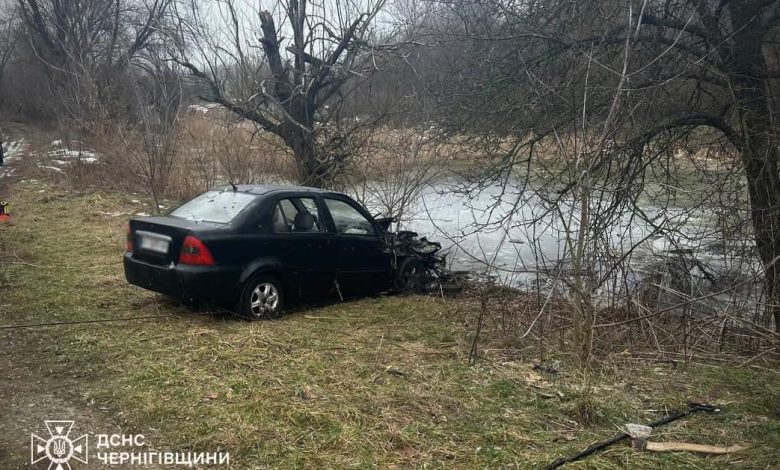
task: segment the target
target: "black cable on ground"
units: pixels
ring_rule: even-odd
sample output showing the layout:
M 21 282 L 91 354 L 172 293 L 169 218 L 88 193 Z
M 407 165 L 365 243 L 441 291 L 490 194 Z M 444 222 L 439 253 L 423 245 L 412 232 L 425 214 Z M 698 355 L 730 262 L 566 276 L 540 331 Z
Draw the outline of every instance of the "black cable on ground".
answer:
M 52 322 L 29 324 L 7 325 L 0 325 L 0 330 L 12 329 L 35 328 L 39 327 L 58 326 L 79 324 L 102 323 L 120 321 L 146 320 L 168 318 L 202 315 L 206 315 L 208 313 L 198 313 L 190 315 L 169 314 L 161 315 L 142 316 L 130 317 L 125 317 L 105 319 L 84 320 L 66 321 Z
M 630 437 L 628 433 L 621 433 L 608 440 L 595 443 L 576 455 L 557 459 L 542 470 L 554 470 L 568 463 L 580 460 L 594 453 Z M 662 426 L 689 415 L 701 411 L 710 413 L 722 411 L 717 407 L 709 404 L 689 403 L 688 408 L 671 414 L 664 418 L 649 424 L 649 427 L 654 428 Z

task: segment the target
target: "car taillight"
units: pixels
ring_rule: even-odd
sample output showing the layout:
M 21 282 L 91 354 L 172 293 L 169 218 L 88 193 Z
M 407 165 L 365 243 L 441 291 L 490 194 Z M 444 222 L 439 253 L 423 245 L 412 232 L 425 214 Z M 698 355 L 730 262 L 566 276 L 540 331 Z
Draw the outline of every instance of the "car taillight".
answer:
M 133 247 L 132 234 L 130 225 L 129 223 L 127 228 L 126 247 L 126 251 L 132 253 L 133 251 Z
M 197 238 L 189 234 L 185 239 L 182 247 L 179 259 L 179 264 L 213 266 L 215 262 L 210 252 L 203 242 Z

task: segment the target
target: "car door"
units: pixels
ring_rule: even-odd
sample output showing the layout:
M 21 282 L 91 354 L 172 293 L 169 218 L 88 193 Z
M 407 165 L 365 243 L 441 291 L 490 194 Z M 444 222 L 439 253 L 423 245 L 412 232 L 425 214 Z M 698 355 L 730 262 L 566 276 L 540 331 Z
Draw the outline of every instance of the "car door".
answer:
M 323 201 L 329 215 L 336 245 L 338 265 L 337 279 L 341 292 L 345 294 L 353 294 L 384 290 L 389 287 L 390 273 L 390 255 L 381 238 L 377 226 L 366 212 L 356 203 L 345 197 L 325 196 Z
M 333 234 L 327 231 L 314 196 L 285 196 L 275 200 L 271 217 L 271 233 L 268 237 L 270 249 L 275 254 L 291 275 L 299 297 L 320 297 L 328 294 L 334 290 L 336 275 L 336 252 L 333 247 Z M 314 216 L 315 224 L 311 230 L 298 230 L 294 225 L 295 216 L 300 212 L 308 212 Z

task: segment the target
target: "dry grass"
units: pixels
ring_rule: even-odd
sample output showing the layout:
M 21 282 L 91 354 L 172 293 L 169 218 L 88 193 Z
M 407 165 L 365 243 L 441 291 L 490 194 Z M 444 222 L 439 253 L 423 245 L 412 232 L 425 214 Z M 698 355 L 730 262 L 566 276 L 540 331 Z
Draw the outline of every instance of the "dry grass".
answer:
M 79 374 L 79 389 L 70 391 L 83 406 L 106 409 L 123 423 L 123 430 L 153 435 L 156 447 L 180 450 L 229 451 L 235 468 L 342 468 L 346 467 L 535 468 L 614 434 L 622 423 L 651 421 L 691 399 L 719 402 L 727 407 L 723 415 L 692 417 L 660 430 L 658 440 L 684 440 L 712 444 L 747 443 L 749 451 L 731 456 L 709 457 L 687 454 L 638 454 L 621 444 L 570 468 L 770 468 L 780 460 L 780 423 L 777 405 L 780 382 L 776 371 L 703 366 L 671 368 L 668 364 L 608 362 L 589 372 L 579 372 L 562 357 L 561 371 L 555 374 L 533 371 L 533 357 L 505 346 L 502 338 L 488 338 L 477 366 L 466 366 L 477 306 L 468 298 L 380 297 L 291 313 L 275 322 L 246 323 L 225 315 L 194 314 L 124 282 L 120 263 L 127 217 L 149 208 L 132 202 L 133 195 L 70 192 L 29 180 L 14 187 L 14 223 L 0 227 L 2 245 L 0 321 L 4 324 L 44 321 L 126 317 L 163 313 L 174 317 L 155 321 L 70 326 L 17 332 L 52 347 L 30 352 L 42 365 L 69 358 L 58 373 Z M 34 395 L 38 387 L 59 379 L 54 374 L 20 392 Z
M 229 180 L 239 184 L 246 183 L 289 182 L 295 179 L 294 162 L 291 155 L 278 138 L 266 132 L 259 132 L 245 123 L 237 123 L 224 117 L 214 118 L 199 115 L 185 114 L 180 118 L 175 141 L 175 152 L 171 157 L 171 172 L 163 175 L 162 196 L 177 201 L 182 201 L 218 185 L 226 185 Z M 95 126 L 88 129 L 76 129 L 62 128 L 47 134 L 49 140 L 62 139 L 65 147 L 76 149 L 83 147 L 96 153 L 100 160 L 100 164 L 85 164 L 75 160 L 71 164 L 61 167 L 62 173 L 46 168 L 39 173 L 49 181 L 65 181 L 74 190 L 118 190 L 129 192 L 149 193 L 149 185 L 143 175 L 148 173 L 149 157 L 145 153 L 137 130 L 118 123 L 109 123 L 102 127 Z M 54 166 L 43 157 L 43 164 Z M 51 150 L 42 142 L 41 149 Z
M 574 150 L 573 136 L 562 142 L 549 138 L 536 143 L 532 155 L 513 138 L 497 136 L 485 139 L 467 135 L 447 135 L 439 129 L 381 127 L 375 130 L 356 133 L 351 149 L 354 153 L 345 168 L 345 172 L 333 183 L 343 188 L 359 185 L 366 180 L 377 180 L 421 167 L 435 167 L 436 174 L 445 177 L 453 173 L 472 174 L 514 161 L 518 177 L 528 177 L 537 184 L 557 182 L 566 169 Z M 175 164 L 164 185 L 164 197 L 179 201 L 231 180 L 237 183 L 287 183 L 296 181 L 296 164 L 289 150 L 277 136 L 257 129 L 247 122 L 240 122 L 226 113 L 212 110 L 209 114 L 186 112 L 180 116 L 177 137 Z M 142 153 L 130 129 L 119 128 L 120 124 L 106 120 L 93 125 L 88 129 L 61 128 L 45 130 L 49 140 L 60 139 L 93 150 L 100 156 L 102 164 L 97 165 L 74 163 L 63 168 L 65 173 L 56 173 L 49 169 L 37 170 L 40 176 L 52 181 L 66 180 L 72 189 L 115 189 L 148 193 L 139 164 L 131 155 Z M 696 142 L 696 153 L 681 147 L 676 152 L 674 172 L 681 186 L 695 189 L 703 185 L 699 166 L 722 169 L 734 157 L 716 144 L 706 144 L 708 136 L 702 136 Z M 654 192 L 654 171 L 650 178 L 649 194 Z M 519 140 L 526 145 L 531 141 L 528 136 Z M 534 165 L 527 166 L 527 158 L 532 158 Z M 665 174 L 663 169 L 656 169 L 661 177 Z
M 195 115 L 187 115 L 180 120 L 180 163 L 174 181 L 194 180 L 202 187 L 210 187 L 216 184 L 225 184 L 230 180 L 236 183 L 253 183 L 293 181 L 295 177 L 295 167 L 292 155 L 278 137 L 267 132 L 259 130 L 245 122 L 237 122 L 228 118 L 220 118 Z
M 164 188 L 166 197 L 176 200 L 184 200 L 209 188 L 232 181 L 236 183 L 290 183 L 296 180 L 296 163 L 292 154 L 279 137 L 220 112 L 214 112 L 207 114 L 185 113 L 179 118 L 176 146 L 175 162 Z M 433 130 L 380 128 L 357 133 L 350 137 L 349 151 L 352 155 L 335 184 L 345 185 L 368 179 L 386 178 L 389 174 L 403 172 L 419 166 L 449 168 L 466 168 L 474 165 L 477 160 L 476 154 L 468 150 L 463 137 L 445 137 Z M 66 168 L 66 176 L 72 188 L 106 188 L 108 180 L 115 189 L 141 191 L 146 191 L 139 160 L 144 160 L 143 151 L 134 130 L 108 125 L 82 130 L 62 129 L 51 135 L 64 135 L 65 139 L 78 141 L 100 154 L 103 165 L 71 165 Z

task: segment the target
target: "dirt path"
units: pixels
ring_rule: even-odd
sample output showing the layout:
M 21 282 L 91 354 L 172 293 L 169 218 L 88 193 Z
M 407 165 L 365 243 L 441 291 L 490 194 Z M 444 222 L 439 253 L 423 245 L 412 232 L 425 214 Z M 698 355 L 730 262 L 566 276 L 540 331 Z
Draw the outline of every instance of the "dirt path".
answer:
M 23 124 L 12 122 L 0 122 L 0 128 L 3 134 L 4 164 L 0 168 L 0 200 L 8 197 L 10 190 L 11 182 L 21 176 L 20 165 L 22 158 L 27 156 L 27 152 L 25 151 L 24 138 L 30 134 Z
M 90 437 L 90 466 L 71 461 L 73 470 L 81 468 L 104 468 L 96 458 L 94 434 L 114 434 L 122 432 L 122 424 L 107 407 L 96 403 L 88 397 L 89 383 L 101 379 L 96 372 L 75 366 L 73 361 L 62 353 L 57 341 L 71 341 L 75 333 L 62 327 L 0 329 L 0 444 L 0 470 L 37 468 L 46 469 L 49 463 L 45 460 L 31 467 L 31 434 L 48 436 L 44 420 L 67 420 L 75 422 L 72 432 L 76 437 L 87 433 Z M 13 220 L 14 185 L 36 172 L 39 156 L 46 151 L 51 136 L 44 131 L 39 131 L 15 122 L 2 122 L 1 126 L 6 138 L 7 159 L 4 166 L 0 167 L 0 200 L 7 200 L 11 203 Z M 12 289 L 14 284 L 0 275 L 0 325 L 18 324 L 6 314 L 11 306 L 2 294 L 3 289 Z M 4 263 L 13 261 L 8 253 L 3 253 L 2 235 L 0 235 L 0 274 Z
M 45 420 L 75 420 L 73 432 L 81 434 L 110 433 L 119 428 L 114 421 L 79 395 L 85 381 L 90 380 L 87 374 L 73 369 L 68 358 L 56 354 L 56 344 L 51 343 L 55 335 L 50 331 L 45 333 L 20 330 L 6 330 L 0 336 L 0 342 L 3 346 L 0 355 L 0 370 L 5 371 L 4 380 L 0 380 L 0 401 L 3 405 L 3 412 L 0 416 L 0 462 L 4 462 L 3 469 L 15 469 L 30 468 L 30 446 L 31 432 L 46 437 Z M 48 468 L 43 462 L 33 468 Z M 101 468 L 90 464 L 89 468 Z

